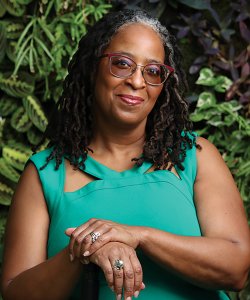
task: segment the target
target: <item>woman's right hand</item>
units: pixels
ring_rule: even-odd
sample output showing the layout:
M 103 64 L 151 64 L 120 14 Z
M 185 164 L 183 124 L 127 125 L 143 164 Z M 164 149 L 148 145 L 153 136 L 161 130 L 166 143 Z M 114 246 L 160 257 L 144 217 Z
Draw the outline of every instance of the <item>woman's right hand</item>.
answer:
M 117 300 L 120 300 L 122 297 L 122 291 L 124 291 L 124 300 L 131 300 L 132 297 L 138 297 L 140 291 L 146 287 L 142 281 L 143 274 L 141 265 L 137 257 L 135 250 L 131 247 L 125 244 L 118 242 L 109 242 L 102 247 L 94 253 L 89 257 L 88 256 L 89 261 L 97 265 L 101 268 L 104 273 L 107 283 L 111 289 L 115 292 L 117 296 Z M 117 259 L 122 260 L 124 265 L 123 269 L 118 270 L 114 268 L 114 264 Z M 84 256 L 83 260 L 87 259 Z

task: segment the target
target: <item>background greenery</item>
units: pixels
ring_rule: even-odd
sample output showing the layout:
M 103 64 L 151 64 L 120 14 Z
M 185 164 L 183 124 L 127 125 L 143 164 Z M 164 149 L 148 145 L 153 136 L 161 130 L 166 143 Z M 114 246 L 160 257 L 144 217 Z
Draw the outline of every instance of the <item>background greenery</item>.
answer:
M 241 193 L 249 220 L 250 220 L 250 118 L 250 68 L 249 64 L 250 48 L 250 4 L 245 0 L 230 1 L 226 0 L 217 1 L 209 0 L 200 1 L 194 0 L 118 0 L 114 1 L 102 0 L 85 1 L 79 0 L 0 0 L 0 253 L 1 255 L 6 218 L 13 193 L 27 158 L 32 154 L 31 147 L 38 144 L 48 122 L 49 115 L 60 95 L 68 61 L 74 51 L 81 36 L 86 33 L 89 27 L 111 8 L 134 7 L 138 6 L 145 9 L 162 21 L 177 38 L 184 57 L 184 67 L 188 75 L 190 90 L 188 98 L 195 130 L 213 142 L 219 149 L 234 177 Z M 232 299 L 250 300 L 250 290 L 248 285 L 241 293 L 231 293 Z M 40 148 L 47 147 L 45 142 Z

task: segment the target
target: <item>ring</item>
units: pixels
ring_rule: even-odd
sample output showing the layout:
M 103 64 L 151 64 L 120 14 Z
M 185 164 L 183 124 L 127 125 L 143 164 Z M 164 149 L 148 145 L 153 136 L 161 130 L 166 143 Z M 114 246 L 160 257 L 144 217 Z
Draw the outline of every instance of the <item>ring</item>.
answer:
M 91 232 L 90 235 L 91 235 L 92 243 L 93 244 L 100 236 L 101 235 L 100 232 Z
M 123 261 L 119 259 L 118 259 L 116 260 L 115 261 L 113 267 L 114 269 L 119 270 L 123 269 L 124 265 Z

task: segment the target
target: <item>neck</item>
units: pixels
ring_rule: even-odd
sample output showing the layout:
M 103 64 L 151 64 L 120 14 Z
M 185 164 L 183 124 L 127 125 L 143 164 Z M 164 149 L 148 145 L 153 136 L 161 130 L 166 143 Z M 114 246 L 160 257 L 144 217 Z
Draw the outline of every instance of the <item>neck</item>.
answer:
M 145 139 L 145 126 L 140 125 L 133 129 L 129 128 L 109 128 L 105 127 L 101 128 L 95 128 L 93 138 L 89 146 L 94 152 L 93 156 L 110 155 L 114 157 L 119 157 L 123 156 L 124 157 L 130 158 L 138 157 L 142 152 Z

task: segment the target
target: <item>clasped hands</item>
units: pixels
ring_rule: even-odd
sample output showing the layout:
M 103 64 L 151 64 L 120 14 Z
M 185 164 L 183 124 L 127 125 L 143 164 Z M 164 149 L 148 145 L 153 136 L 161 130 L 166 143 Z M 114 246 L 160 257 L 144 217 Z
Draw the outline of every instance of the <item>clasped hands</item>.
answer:
M 132 296 L 137 298 L 141 290 L 146 287 L 142 281 L 142 268 L 135 251 L 139 244 L 139 231 L 137 227 L 119 224 L 111 221 L 92 218 L 87 222 L 76 228 L 69 228 L 64 232 L 70 237 L 69 248 L 69 252 L 70 260 L 72 261 L 77 258 L 84 264 L 91 262 L 99 266 L 103 271 L 108 285 L 117 294 L 117 300 L 122 299 L 122 290 L 124 290 L 124 299 L 130 300 Z M 115 268 L 114 264 L 116 260 L 122 260 L 123 264 L 123 268 Z

